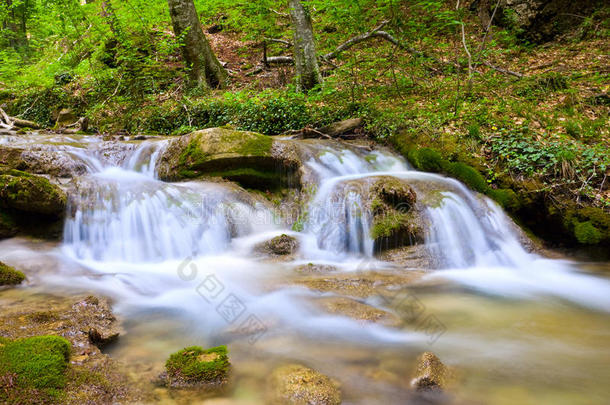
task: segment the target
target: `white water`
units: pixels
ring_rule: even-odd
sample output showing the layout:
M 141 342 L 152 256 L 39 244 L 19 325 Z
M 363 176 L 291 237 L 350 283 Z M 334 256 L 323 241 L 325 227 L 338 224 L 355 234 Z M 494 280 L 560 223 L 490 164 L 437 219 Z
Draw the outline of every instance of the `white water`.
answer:
M 430 224 L 425 235 L 426 246 L 439 266 L 426 277 L 430 280 L 442 280 L 460 292 L 457 297 L 440 307 L 431 299 L 430 308 L 449 328 L 434 350 L 465 365 L 480 362 L 487 373 L 487 361 L 493 360 L 495 365 L 535 357 L 546 371 L 558 353 L 577 352 L 581 347 L 542 344 L 543 338 L 517 333 L 508 336 L 502 330 L 490 332 L 486 309 L 478 312 L 465 304 L 480 299 L 478 306 L 492 305 L 491 313 L 508 319 L 505 328 L 525 327 L 510 320 L 511 311 L 497 307 L 518 307 L 527 303 L 540 312 L 540 306 L 550 314 L 569 308 L 572 318 L 582 313 L 599 315 L 594 311 L 610 311 L 610 283 L 604 279 L 585 274 L 570 262 L 546 259 L 526 251 L 511 221 L 493 201 L 473 193 L 456 180 L 411 170 L 404 160 L 387 152 L 363 150 L 325 141 L 308 146 L 311 199 L 305 209 L 308 213 L 302 233 L 287 229 L 272 208 L 231 187 L 215 183 L 195 182 L 167 184 L 155 178 L 154 163 L 165 143 L 161 141 L 133 144 L 108 154 L 98 144 L 65 147 L 66 152 L 86 163 L 89 173 L 77 179 L 66 222 L 63 247 L 54 255 L 59 260 L 72 262 L 44 275 L 45 285 L 92 289 L 115 298 L 115 309 L 127 319 L 139 319 L 142 314 L 158 313 L 189 326 L 189 344 L 208 339 L 224 343 L 247 338 L 248 333 L 240 333 L 240 326 L 247 317 L 256 316 L 266 327 L 266 340 L 283 339 L 294 334 L 319 343 L 337 342 L 364 345 L 371 349 L 425 345 L 428 336 L 414 325 L 393 328 L 326 313 L 311 305 L 311 300 L 332 295 L 281 282 L 294 266 L 309 263 L 332 265 L 345 272 L 368 270 L 408 271 L 374 260 L 370 213 L 362 209 L 362 201 L 368 190 L 367 179 L 374 176 L 393 176 L 415 187 Z M 253 252 L 254 246 L 284 232 L 300 239 L 301 249 L 294 261 L 282 264 L 264 261 Z M 228 320 L 218 308 L 228 296 L 235 297 L 244 309 L 237 321 Z M 464 317 L 482 328 L 470 330 L 459 322 Z M 290 356 L 307 358 L 296 343 Z M 365 302 L 392 311 L 375 298 Z M 510 297 L 507 302 L 487 297 Z M 270 345 L 264 348 L 266 354 L 273 350 Z M 435 198 L 420 198 L 428 193 Z

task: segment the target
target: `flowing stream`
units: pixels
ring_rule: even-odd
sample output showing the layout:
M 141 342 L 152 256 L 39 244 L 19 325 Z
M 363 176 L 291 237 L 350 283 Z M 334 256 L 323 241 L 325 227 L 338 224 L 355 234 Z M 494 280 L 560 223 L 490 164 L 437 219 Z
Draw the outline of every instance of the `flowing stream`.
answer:
M 421 351 L 432 350 L 460 376 L 454 392 L 458 403 L 521 404 L 602 404 L 610 398 L 610 344 L 610 283 L 607 271 L 593 271 L 577 261 L 547 259 L 526 249 L 521 232 L 496 204 L 452 179 L 413 170 L 404 159 L 384 149 L 374 150 L 328 141 L 299 141 L 306 160 L 308 197 L 300 214 L 300 233 L 285 223 L 285 214 L 266 200 L 231 184 L 201 181 L 168 183 L 156 179 L 155 162 L 168 141 L 150 140 L 109 150 L 92 136 L 47 140 L 49 144 L 87 169 L 72 184 L 63 242 L 58 245 L 17 238 L 0 242 L 0 260 L 32 270 L 37 291 L 59 294 L 93 290 L 113 298 L 115 311 L 123 318 L 127 332 L 109 353 L 145 374 L 159 373 L 168 354 L 187 345 L 229 344 L 237 382 L 236 398 L 247 403 L 263 403 L 265 378 L 274 365 L 289 361 L 302 362 L 341 381 L 346 404 L 407 403 L 409 378 L 414 368 L 413 360 Z M 405 283 L 397 292 L 417 303 L 418 318 L 407 317 L 388 301 L 371 295 L 357 301 L 401 316 L 400 326 L 364 322 L 324 310 L 317 302 L 341 295 L 307 288 L 297 270 L 305 266 L 325 266 L 342 276 L 370 273 L 407 277 L 422 270 L 378 259 L 371 234 L 372 214 L 365 204 L 370 179 L 388 175 L 413 186 L 427 224 L 422 249 L 430 259 L 430 267 L 416 283 Z M 257 252 L 256 245 L 284 233 L 298 238 L 300 250 L 288 261 L 266 261 Z

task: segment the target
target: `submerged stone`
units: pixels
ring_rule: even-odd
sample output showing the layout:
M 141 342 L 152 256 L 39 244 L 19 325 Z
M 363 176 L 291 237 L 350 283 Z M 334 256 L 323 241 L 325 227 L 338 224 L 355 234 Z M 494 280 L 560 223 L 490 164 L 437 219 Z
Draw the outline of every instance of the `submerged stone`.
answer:
M 334 314 L 343 315 L 356 320 L 364 322 L 369 322 L 378 323 L 386 326 L 397 327 L 403 322 L 395 315 L 391 313 L 374 307 L 353 299 L 344 297 L 329 297 L 320 299 L 319 301 L 324 308 L 329 312 Z
M 271 189 L 283 186 L 300 186 L 297 172 L 300 165 L 296 152 L 288 145 L 269 136 L 251 132 L 222 128 L 210 128 L 185 135 L 171 141 L 159 160 L 157 169 L 160 179 L 171 181 L 209 176 L 214 177 L 222 177 L 239 183 L 245 187 L 259 189 Z
M 17 285 L 24 281 L 26 277 L 22 272 L 16 270 L 12 267 L 0 262 L 0 286 L 13 285 Z
M 273 371 L 270 380 L 269 403 L 273 405 L 287 404 L 298 405 L 337 405 L 341 403 L 341 393 L 339 388 L 339 384 L 328 377 L 316 371 L 301 365 L 294 364 L 280 367 Z
M 193 345 L 171 355 L 166 363 L 166 371 L 161 375 L 161 379 L 170 387 L 175 388 L 192 387 L 215 388 L 219 387 L 227 383 L 230 369 L 227 346 L 221 346 L 205 349 Z

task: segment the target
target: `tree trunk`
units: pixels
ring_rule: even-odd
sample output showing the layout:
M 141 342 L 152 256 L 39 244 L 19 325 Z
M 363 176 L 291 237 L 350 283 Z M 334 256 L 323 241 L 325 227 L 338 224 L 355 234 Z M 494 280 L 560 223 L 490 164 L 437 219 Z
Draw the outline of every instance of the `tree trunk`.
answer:
M 193 0 L 168 0 L 170 15 L 175 35 L 183 40 L 182 50 L 186 65 L 189 69 L 189 74 L 192 81 L 197 85 L 214 88 L 221 88 L 226 86 L 228 75 L 225 69 L 220 63 L 213 52 L 210 45 L 201 28 Z
M 27 9 L 27 3 L 25 2 L 20 5 L 15 6 L 11 0 L 5 0 L 5 3 L 7 11 L 6 19 L 2 24 L 4 29 L 10 31 L 9 44 L 12 48 L 19 49 L 24 48 L 28 45 L 26 29 Z M 16 12 L 20 10 L 20 13 Z
M 297 85 L 297 90 L 306 92 L 322 82 L 322 78 L 317 60 L 311 18 L 307 10 L 304 8 L 301 0 L 289 0 L 288 3 L 294 31 L 294 55 L 296 71 Z

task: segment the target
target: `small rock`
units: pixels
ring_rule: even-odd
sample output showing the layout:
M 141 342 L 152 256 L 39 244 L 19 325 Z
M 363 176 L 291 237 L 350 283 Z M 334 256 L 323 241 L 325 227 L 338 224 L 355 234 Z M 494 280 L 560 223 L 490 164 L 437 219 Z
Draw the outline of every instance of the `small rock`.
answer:
M 428 352 L 424 352 L 418 359 L 418 364 L 415 376 L 411 381 L 411 385 L 417 392 L 440 391 L 444 388 L 447 371 L 446 367 L 435 354 Z
M 275 237 L 269 241 L 263 243 L 258 245 L 255 250 L 260 252 L 272 255 L 281 256 L 290 255 L 296 252 L 298 248 L 298 241 L 294 237 L 284 234 Z
M 160 380 L 168 386 L 172 388 L 176 388 L 197 387 L 209 389 L 219 388 L 227 383 L 230 369 L 227 346 L 220 346 L 206 349 L 196 346 L 192 346 L 179 351 L 171 355 L 166 363 L 166 371 L 159 376 Z
M 270 381 L 269 403 L 275 405 L 285 404 L 302 405 L 337 405 L 341 403 L 341 395 L 338 383 L 326 376 L 302 365 L 294 364 L 281 367 L 273 371 Z

